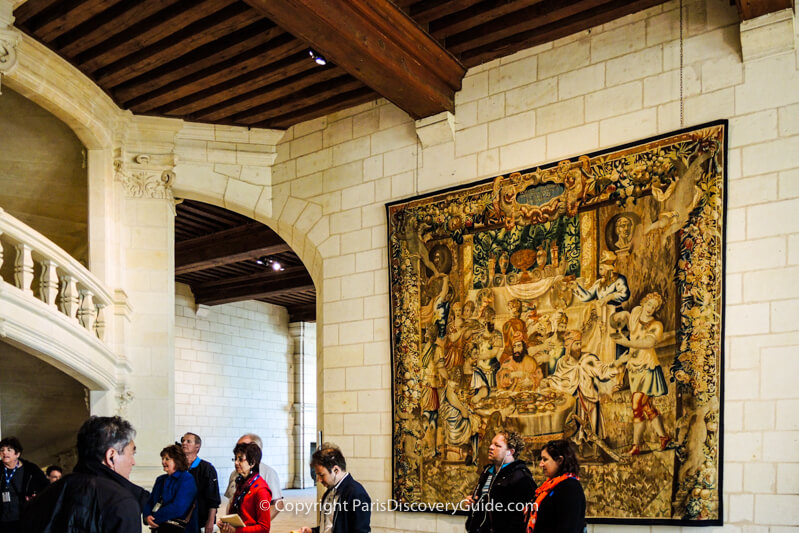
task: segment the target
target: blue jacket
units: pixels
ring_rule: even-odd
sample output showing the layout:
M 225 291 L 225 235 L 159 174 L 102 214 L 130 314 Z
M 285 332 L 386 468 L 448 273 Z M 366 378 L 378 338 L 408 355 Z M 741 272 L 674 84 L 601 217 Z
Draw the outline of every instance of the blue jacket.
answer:
M 152 515 L 155 521 L 159 525 L 167 520 L 184 518 L 193 504 L 196 504 L 197 489 L 193 476 L 187 471 L 177 471 L 171 475 L 163 474 L 156 479 L 151 495 L 143 511 L 145 522 L 147 516 Z M 198 516 L 198 511 L 195 506 L 186 529 L 186 533 L 199 533 Z M 161 507 L 153 514 L 153 507 L 161 500 Z

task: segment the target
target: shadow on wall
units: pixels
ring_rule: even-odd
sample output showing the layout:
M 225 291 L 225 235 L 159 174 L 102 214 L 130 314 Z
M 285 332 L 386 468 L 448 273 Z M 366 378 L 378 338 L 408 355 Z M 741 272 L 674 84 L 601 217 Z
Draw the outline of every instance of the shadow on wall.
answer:
M 77 431 L 90 413 L 87 403 L 87 391 L 81 383 L 47 363 L 4 342 L 0 342 L 0 433 L 3 437 L 10 436 L 18 437 L 24 449 L 22 457 L 44 467 L 51 464 L 59 464 L 68 473 L 76 463 L 75 447 Z

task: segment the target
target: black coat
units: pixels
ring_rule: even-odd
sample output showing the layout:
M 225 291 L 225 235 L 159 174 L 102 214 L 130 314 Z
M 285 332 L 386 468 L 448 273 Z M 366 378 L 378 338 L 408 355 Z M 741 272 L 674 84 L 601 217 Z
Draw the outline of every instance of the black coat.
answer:
M 23 513 L 21 524 L 21 532 L 34 533 L 141 533 L 141 510 L 149 495 L 145 490 L 98 462 L 92 461 L 78 464 L 72 474 L 67 475 L 43 491 Z
M 541 502 L 536 516 L 535 533 L 582 533 L 586 525 L 585 519 L 586 501 L 582 487 L 579 481 L 573 478 L 568 478 L 557 484 Z
M 352 475 L 348 475 L 339 485 L 337 490 L 338 496 L 337 505 L 334 509 L 333 527 L 332 533 L 370 533 L 371 499 L 362 485 L 353 479 Z M 312 528 L 313 533 L 319 533 L 323 522 L 323 515 L 320 515 L 319 527 Z M 329 488 L 322 497 L 323 502 L 330 491 Z
M 31 500 L 49 486 L 49 482 L 47 478 L 40 468 L 35 464 L 20 457 L 19 461 L 22 467 L 21 471 L 19 471 L 21 483 L 16 480 L 12 481 L 12 486 L 17 487 L 13 490 L 20 490 L 19 494 L 18 507 L 14 512 L 19 517 L 22 510 L 29 505 Z M 5 480 L 0 478 L 0 483 L 5 491 Z M 3 472 L 3 465 L 0 464 L 0 472 Z
M 488 494 L 488 499 L 480 500 L 482 488 L 488 476 L 491 465 L 487 466 L 483 471 L 476 487 L 472 494 L 475 501 L 466 524 L 466 528 L 469 533 L 524 533 L 526 527 L 524 505 L 533 500 L 536 484 L 526 464 L 522 460 L 517 460 L 501 468 L 492 481 Z
M 189 470 L 195 481 L 197 488 L 197 515 L 199 522 L 199 527 L 204 527 L 207 521 L 210 509 L 217 509 L 221 502 L 216 469 L 209 461 L 201 460 L 197 467 Z

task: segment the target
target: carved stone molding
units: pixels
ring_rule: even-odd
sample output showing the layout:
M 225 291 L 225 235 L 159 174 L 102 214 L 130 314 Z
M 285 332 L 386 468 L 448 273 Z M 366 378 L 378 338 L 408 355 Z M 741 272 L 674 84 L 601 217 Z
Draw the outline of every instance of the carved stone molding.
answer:
M 145 154 L 140 154 L 133 157 L 131 163 L 127 163 L 121 159 L 114 160 L 116 177 L 123 185 L 127 198 L 146 198 L 174 200 L 172 189 L 175 177 L 171 162 L 160 161 L 163 157 L 152 156 Z M 161 168 L 152 168 L 156 166 Z
M 2 80 L 2 75 L 8 74 L 16 67 L 18 60 L 16 49 L 20 39 L 20 35 L 18 31 L 6 28 L 0 28 L 0 83 Z
M 135 396 L 134 392 L 129 389 L 126 385 L 123 384 L 118 387 L 115 397 L 117 401 L 116 415 L 124 418 L 127 414 L 127 409 L 129 404 L 134 400 Z

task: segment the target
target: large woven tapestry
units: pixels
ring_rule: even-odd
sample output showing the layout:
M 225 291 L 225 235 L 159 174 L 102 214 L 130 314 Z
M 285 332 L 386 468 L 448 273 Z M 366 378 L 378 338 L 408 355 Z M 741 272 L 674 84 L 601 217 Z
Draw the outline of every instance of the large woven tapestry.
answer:
M 726 122 L 718 122 L 605 151 L 582 156 L 387 205 L 388 215 L 393 381 L 393 487 L 395 500 L 413 510 L 447 510 L 471 492 L 487 459 L 489 442 L 500 428 L 521 433 L 527 445 L 521 455 L 540 484 L 543 480 L 538 464 L 540 450 L 549 439 L 569 438 L 578 450 L 589 521 L 706 524 L 721 523 L 721 398 Z

